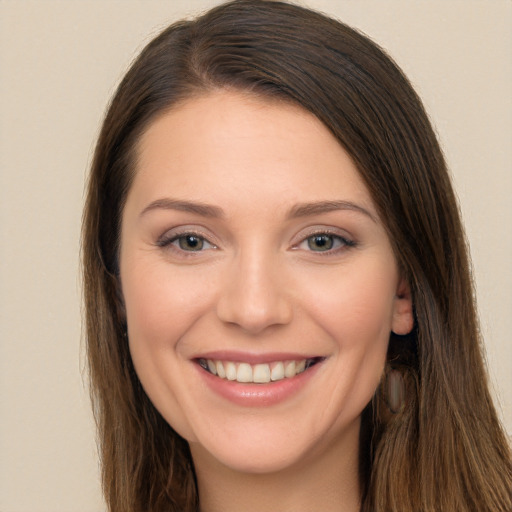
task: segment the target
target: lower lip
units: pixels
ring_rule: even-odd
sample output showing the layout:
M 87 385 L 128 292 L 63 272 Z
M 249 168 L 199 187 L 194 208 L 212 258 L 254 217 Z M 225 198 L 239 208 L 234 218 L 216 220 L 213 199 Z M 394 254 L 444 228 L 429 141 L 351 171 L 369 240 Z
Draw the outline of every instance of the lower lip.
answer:
M 301 373 L 291 378 L 285 378 L 279 381 L 270 382 L 265 384 L 241 383 L 220 378 L 210 373 L 198 365 L 197 366 L 199 372 L 206 383 L 211 390 L 222 397 L 235 404 L 246 407 L 262 407 L 275 405 L 286 400 L 299 393 L 309 381 L 317 372 L 322 363 L 320 362 Z

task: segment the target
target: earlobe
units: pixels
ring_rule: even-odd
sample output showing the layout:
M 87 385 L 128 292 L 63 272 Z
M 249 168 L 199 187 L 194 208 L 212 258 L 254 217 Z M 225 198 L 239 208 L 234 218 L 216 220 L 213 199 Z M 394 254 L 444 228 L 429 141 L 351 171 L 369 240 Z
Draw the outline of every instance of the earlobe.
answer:
M 392 330 L 395 334 L 402 335 L 409 334 L 412 330 L 414 325 L 414 321 L 412 297 L 410 286 L 408 282 L 403 278 L 401 278 L 397 288 L 395 299 L 392 323 Z

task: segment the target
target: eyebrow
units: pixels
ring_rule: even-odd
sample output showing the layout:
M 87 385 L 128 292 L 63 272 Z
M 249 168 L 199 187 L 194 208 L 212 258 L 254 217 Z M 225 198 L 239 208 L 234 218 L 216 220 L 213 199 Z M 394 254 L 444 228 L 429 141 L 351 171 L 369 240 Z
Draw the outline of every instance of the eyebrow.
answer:
M 218 207 L 200 202 L 195 202 L 166 198 L 162 198 L 154 201 L 144 208 L 140 214 L 141 217 L 148 212 L 156 209 L 173 210 L 183 211 L 205 217 L 218 218 L 224 217 L 224 213 L 222 209 Z
M 377 222 L 376 218 L 369 211 L 357 204 L 349 201 L 339 200 L 330 200 L 326 201 L 321 201 L 295 204 L 288 212 L 287 217 L 289 219 L 304 217 L 342 210 L 348 210 L 361 213 L 370 218 L 372 221 Z M 182 211 L 195 214 L 203 217 L 216 218 L 225 218 L 224 211 L 219 207 L 200 202 L 181 200 L 169 198 L 162 198 L 154 201 L 144 208 L 140 214 L 142 216 L 150 211 L 158 209 Z
M 288 218 L 292 218 L 303 217 L 341 210 L 348 210 L 361 213 L 370 218 L 373 222 L 377 222 L 375 216 L 366 209 L 359 205 L 350 201 L 338 200 L 332 200 L 328 201 L 323 201 L 307 203 L 301 203 L 293 206 L 288 214 Z

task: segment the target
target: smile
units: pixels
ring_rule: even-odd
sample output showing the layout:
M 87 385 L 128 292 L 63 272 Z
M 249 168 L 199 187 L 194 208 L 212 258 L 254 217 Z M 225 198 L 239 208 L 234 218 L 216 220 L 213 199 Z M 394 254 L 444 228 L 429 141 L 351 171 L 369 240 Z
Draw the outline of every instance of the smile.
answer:
M 201 358 L 197 360 L 198 364 L 205 370 L 211 374 L 225 380 L 251 384 L 266 384 L 292 378 L 304 372 L 325 358 L 318 357 L 305 359 L 277 361 L 269 363 L 251 364 L 244 362 L 225 361 Z

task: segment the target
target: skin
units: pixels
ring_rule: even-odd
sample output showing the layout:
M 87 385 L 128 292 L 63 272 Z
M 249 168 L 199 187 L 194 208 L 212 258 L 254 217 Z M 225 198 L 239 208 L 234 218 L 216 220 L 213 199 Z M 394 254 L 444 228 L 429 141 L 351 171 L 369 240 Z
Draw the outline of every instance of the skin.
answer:
M 296 512 L 312 510 L 358 510 L 360 495 L 357 460 L 360 415 L 374 393 L 382 375 L 390 331 L 405 335 L 412 327 L 412 308 L 408 285 L 400 276 L 388 237 L 368 191 L 349 156 L 319 120 L 301 108 L 231 91 L 216 91 L 178 105 L 152 123 L 139 141 L 136 175 L 123 212 L 120 257 L 122 290 L 126 309 L 130 350 L 138 376 L 154 405 L 179 434 L 189 441 L 197 476 L 202 510 L 292 510 Z M 203 353 L 220 350 L 235 351 L 242 358 L 283 352 L 326 358 L 308 371 L 312 373 L 305 384 L 287 398 L 269 406 L 246 407 L 222 397 L 205 384 L 205 372 L 194 359 Z M 336 208 L 300 208 L 301 204 L 338 201 Z M 313 235 L 322 235 L 321 241 L 334 244 L 331 250 L 321 250 Z M 189 250 L 184 234 L 193 234 L 197 250 Z M 210 210 L 194 208 L 170 200 L 211 206 Z

